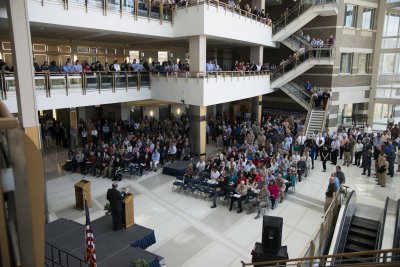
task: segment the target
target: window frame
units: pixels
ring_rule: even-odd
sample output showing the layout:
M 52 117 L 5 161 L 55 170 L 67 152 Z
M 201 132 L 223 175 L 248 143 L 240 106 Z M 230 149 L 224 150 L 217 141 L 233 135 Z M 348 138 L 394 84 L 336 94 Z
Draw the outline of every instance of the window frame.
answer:
M 369 74 L 369 70 L 370 58 L 371 54 L 367 53 L 359 53 L 358 58 L 358 74 Z M 360 68 L 360 62 L 361 56 L 362 56 L 365 55 L 365 64 L 364 68 Z M 364 71 L 361 71 L 362 70 Z
M 357 27 L 356 26 L 357 20 L 357 14 L 358 6 L 356 5 L 351 4 L 347 4 L 345 5 L 344 16 L 344 21 L 343 23 L 344 27 L 353 28 Z M 347 25 L 347 20 L 348 16 L 346 14 L 348 11 L 349 13 L 348 8 L 350 6 L 354 7 L 353 8 L 352 10 L 351 21 L 351 25 Z
M 352 74 L 352 69 L 354 57 L 354 53 L 341 53 L 340 68 L 340 74 Z M 347 60 L 348 67 L 346 71 L 348 70 L 348 72 L 344 72 L 343 65 L 343 57 L 346 55 L 350 56 L 349 57 Z
M 364 7 L 363 10 L 362 14 L 362 18 L 361 29 L 366 30 L 373 30 L 374 26 L 375 18 L 375 10 L 374 8 Z M 369 11 L 371 11 L 371 16 L 369 21 L 369 25 L 368 27 L 364 27 L 364 14 L 365 14 Z

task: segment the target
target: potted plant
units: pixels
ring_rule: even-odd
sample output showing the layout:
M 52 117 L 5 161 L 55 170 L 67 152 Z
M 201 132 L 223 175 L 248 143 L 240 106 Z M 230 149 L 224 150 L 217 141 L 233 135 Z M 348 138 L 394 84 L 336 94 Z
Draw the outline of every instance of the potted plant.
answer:
M 138 259 L 132 262 L 132 267 L 149 267 L 149 265 L 147 261 L 145 259 L 141 258 L 142 259 Z
M 111 215 L 112 211 L 111 213 L 111 208 L 110 203 L 106 203 L 104 207 L 105 212 L 106 210 L 105 214 L 107 215 Z

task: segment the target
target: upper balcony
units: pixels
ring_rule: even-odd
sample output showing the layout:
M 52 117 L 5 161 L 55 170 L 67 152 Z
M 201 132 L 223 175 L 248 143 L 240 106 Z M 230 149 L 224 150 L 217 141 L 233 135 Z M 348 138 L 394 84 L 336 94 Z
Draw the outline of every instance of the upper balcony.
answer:
M 122 72 L 118 73 L 114 72 L 93 72 L 89 73 L 76 74 L 44 73 L 36 73 L 35 78 L 37 105 L 38 110 L 45 110 L 98 105 L 125 102 L 150 99 L 150 74 L 145 72 L 140 73 L 134 72 Z M 1 98 L 8 108 L 13 114 L 18 112 L 16 93 L 16 87 L 13 73 L 3 74 L 0 77 Z
M 199 73 L 196 75 L 190 75 L 188 74 L 181 76 L 177 74 L 171 76 L 169 75 L 166 76 L 162 75 L 152 76 L 151 83 L 151 97 L 154 99 L 187 104 L 199 106 L 207 106 L 234 101 L 266 94 L 273 92 L 270 86 L 270 72 L 215 72 L 213 73 Z
M 28 0 L 30 25 L 45 28 L 49 27 L 72 31 L 85 32 L 101 36 L 110 35 L 133 35 L 139 37 L 146 37 L 167 39 L 203 35 L 213 39 L 224 40 L 235 43 L 250 45 L 276 46 L 272 39 L 272 27 L 266 24 L 264 20 L 252 14 L 215 0 L 197 1 L 188 1 L 183 5 L 176 5 L 168 6 L 161 3 L 152 3 L 148 0 L 130 0 L 125 1 L 109 0 Z M 3 8 L 0 16 L 4 17 L 6 13 Z
M 217 0 L 212 0 L 200 1 L 190 1 L 183 7 L 178 8 L 174 20 L 173 25 L 174 37 L 179 37 L 200 35 L 233 41 L 239 41 L 251 45 L 261 45 L 275 47 L 276 45 L 272 40 L 272 27 L 266 24 L 264 20 L 254 15 L 243 10 L 238 9 Z M 190 21 L 190 26 L 187 25 Z
M 270 72 L 220 72 L 192 75 L 188 73 L 164 74 L 153 74 L 145 72 L 90 72 L 73 74 L 69 73 L 36 73 L 35 78 L 37 105 L 38 110 L 45 110 L 98 105 L 153 99 L 200 106 L 206 106 L 238 100 L 266 94 L 272 92 L 270 85 Z M 16 87 L 13 73 L 2 73 L 0 77 L 1 98 L 11 113 L 18 113 Z

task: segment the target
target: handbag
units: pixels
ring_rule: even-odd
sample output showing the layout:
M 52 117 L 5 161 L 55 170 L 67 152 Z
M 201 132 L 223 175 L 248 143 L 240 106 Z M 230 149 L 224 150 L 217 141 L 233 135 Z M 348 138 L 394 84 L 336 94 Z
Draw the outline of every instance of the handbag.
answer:
M 385 166 L 381 166 L 380 168 L 379 166 L 378 172 L 380 173 L 384 173 L 386 170 Z

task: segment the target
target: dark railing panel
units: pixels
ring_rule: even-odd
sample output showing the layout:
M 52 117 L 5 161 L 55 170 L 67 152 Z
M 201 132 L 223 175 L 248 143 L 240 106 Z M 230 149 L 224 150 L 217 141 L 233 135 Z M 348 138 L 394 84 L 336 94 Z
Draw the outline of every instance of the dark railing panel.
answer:
M 396 217 L 394 233 L 393 244 L 393 248 L 400 248 L 400 198 L 397 202 L 396 213 Z M 393 255 L 397 261 L 400 261 L 400 253 L 394 253 L 394 255 Z
M 389 197 L 387 197 L 385 202 L 385 206 L 380 220 L 379 219 L 379 224 L 378 228 L 377 237 L 375 244 L 375 250 L 380 250 L 382 246 L 382 243 L 384 234 L 384 230 L 385 224 L 389 201 Z M 379 263 L 379 255 L 376 255 L 375 261 L 378 261 Z
M 349 230 L 352 220 L 353 217 L 356 210 L 357 201 L 356 196 L 356 192 L 352 191 L 347 201 L 338 233 L 338 234 L 335 246 L 333 253 L 336 254 L 344 253 L 344 251 L 348 235 Z

